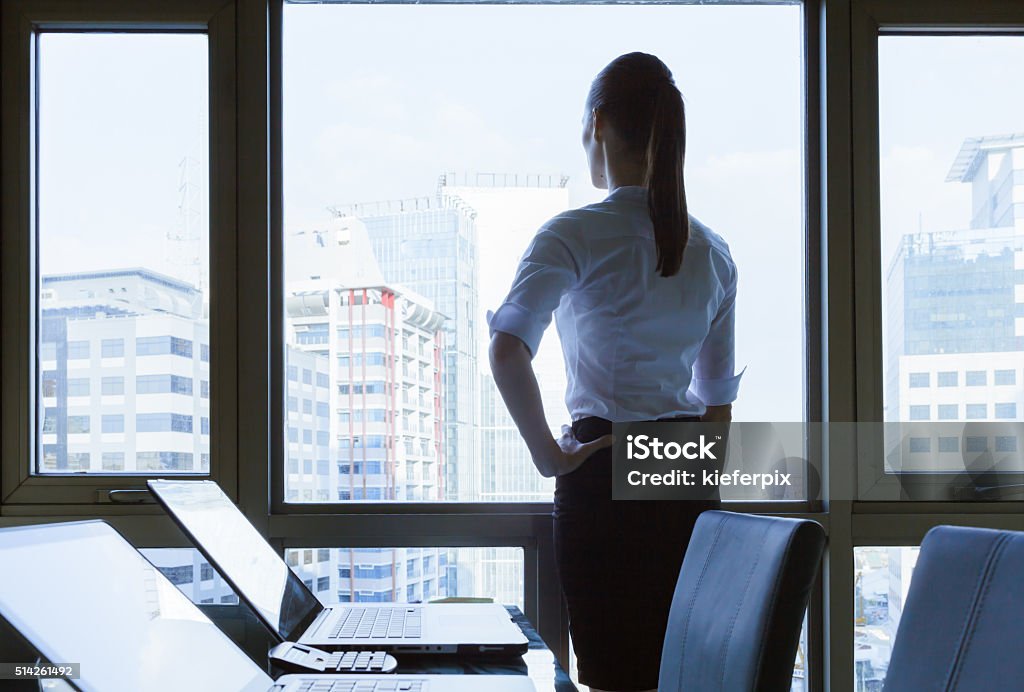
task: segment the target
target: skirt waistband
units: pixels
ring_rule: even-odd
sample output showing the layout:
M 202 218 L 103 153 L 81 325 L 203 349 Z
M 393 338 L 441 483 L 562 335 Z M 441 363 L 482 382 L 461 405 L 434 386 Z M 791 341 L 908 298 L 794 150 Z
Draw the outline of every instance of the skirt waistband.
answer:
M 613 422 L 597 416 L 587 416 L 573 422 L 571 427 L 574 437 L 581 442 L 588 442 L 612 433 L 613 427 Z M 650 422 L 680 421 L 697 422 L 701 420 L 699 416 L 689 416 L 683 415 L 660 418 Z

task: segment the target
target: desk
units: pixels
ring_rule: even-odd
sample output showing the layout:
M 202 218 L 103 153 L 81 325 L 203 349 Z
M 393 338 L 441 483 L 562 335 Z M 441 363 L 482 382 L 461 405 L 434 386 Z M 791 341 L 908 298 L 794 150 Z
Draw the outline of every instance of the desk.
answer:
M 463 674 L 526 674 L 533 682 L 537 692 L 578 692 L 567 673 L 559 665 L 553 653 L 546 645 L 523 613 L 516 606 L 507 606 L 508 611 L 529 641 L 529 651 L 520 658 L 508 659 L 465 659 L 447 660 L 451 658 L 401 655 L 396 673 Z
M 508 611 L 529 641 L 529 651 L 521 657 L 496 659 L 428 656 L 403 654 L 396 656 L 399 663 L 396 674 L 422 674 L 485 675 L 504 674 L 528 675 L 538 692 L 578 692 L 568 675 L 559 665 L 553 653 L 546 645 L 521 611 L 516 606 L 507 606 Z M 482 681 L 480 689 L 486 691 L 486 683 Z

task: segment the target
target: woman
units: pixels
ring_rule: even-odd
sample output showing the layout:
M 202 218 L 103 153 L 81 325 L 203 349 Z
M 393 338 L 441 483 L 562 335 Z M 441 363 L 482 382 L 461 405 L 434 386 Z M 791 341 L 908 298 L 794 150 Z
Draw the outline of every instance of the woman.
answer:
M 685 124 L 682 98 L 667 67 L 655 56 L 635 52 L 616 58 L 593 80 L 585 109 L 583 139 L 593 185 L 610 192 L 604 201 L 558 215 L 542 226 L 525 252 L 507 299 L 489 318 L 491 332 L 490 361 L 495 381 L 540 473 L 556 477 L 554 525 L 558 572 L 567 605 L 581 682 L 597 692 L 656 689 L 667 616 L 686 545 L 698 514 L 715 502 L 611 501 L 611 422 L 675 419 L 728 422 L 740 379 L 734 372 L 734 308 L 737 274 L 726 243 L 688 213 L 683 182 Z M 566 401 L 574 423 L 556 441 L 549 433 L 531 360 L 554 313 L 561 338 L 568 378 Z

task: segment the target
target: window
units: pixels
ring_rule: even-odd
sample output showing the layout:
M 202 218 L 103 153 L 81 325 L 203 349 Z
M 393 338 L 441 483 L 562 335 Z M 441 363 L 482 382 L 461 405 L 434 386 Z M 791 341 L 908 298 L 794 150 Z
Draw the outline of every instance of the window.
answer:
M 104 358 L 120 358 L 124 356 L 124 338 L 117 338 L 115 339 L 103 339 L 101 342 L 101 356 Z
M 67 392 L 69 397 L 87 397 L 90 393 L 90 382 L 89 378 L 69 378 L 67 382 Z
M 998 409 L 1009 417 L 1000 420 L 995 407 L 1016 398 L 993 387 L 995 382 L 1014 382 L 1022 361 L 1024 325 L 1019 308 L 1022 284 L 1019 262 L 1023 247 L 1015 227 L 1024 169 L 1024 146 L 1019 135 L 1020 99 L 1002 89 L 998 69 L 1008 61 L 1024 59 L 1024 36 L 1012 35 L 906 33 L 888 18 L 871 24 L 878 36 L 862 36 L 856 50 L 877 51 L 877 86 L 872 69 L 856 76 L 858 100 L 873 92 L 878 96 L 858 103 L 877 103 L 877 122 L 862 121 L 855 130 L 855 150 L 877 131 L 877 148 L 859 162 L 871 160 L 872 179 L 857 178 L 854 189 L 875 187 L 878 196 L 855 193 L 863 212 L 879 222 L 879 237 L 874 240 L 880 279 L 881 331 L 870 338 L 880 349 L 881 419 L 886 421 L 927 420 L 923 412 L 935 405 L 938 421 L 1016 420 L 1018 407 Z M 967 498 L 940 486 L 961 483 L 965 462 L 951 451 L 939 451 L 917 477 L 881 482 L 899 445 L 897 427 L 886 427 L 884 454 L 864 454 L 861 491 L 876 493 L 859 499 L 908 500 Z M 959 93 L 960 103 L 985 103 L 984 109 L 942 108 L 951 89 Z M 937 389 L 914 388 L 915 373 L 937 372 Z M 1022 471 L 1019 459 L 1006 459 L 999 468 L 1012 474 Z M 885 468 L 873 466 L 880 457 L 886 460 Z M 924 72 L 942 79 L 923 78 Z
M 994 370 L 994 384 L 998 386 L 1012 385 L 1016 385 L 1016 370 L 1011 369 Z
M 987 373 L 983 370 L 979 370 L 977 371 L 967 371 L 965 375 L 965 382 L 967 386 L 985 386 L 987 383 Z
M 120 31 L 44 31 L 38 34 L 37 107 L 38 224 L 35 233 L 38 256 L 38 346 L 56 361 L 58 370 L 69 367 L 67 395 L 81 398 L 90 394 L 89 379 L 97 379 L 103 397 L 124 395 L 124 380 L 139 383 L 138 393 L 191 394 L 191 378 L 166 375 L 157 386 L 147 375 L 192 354 L 193 337 L 210 329 L 203 305 L 208 303 L 208 198 L 209 45 L 206 33 L 135 33 Z M 62 436 L 88 432 L 90 416 L 95 416 L 103 432 L 124 432 L 123 421 L 147 415 L 134 397 L 126 397 L 119 403 L 93 396 L 91 408 L 72 410 L 58 397 L 52 418 L 68 422 L 54 427 L 55 469 L 63 469 L 73 455 L 86 452 Z M 168 464 L 146 460 L 165 451 L 149 448 L 129 437 L 118 458 L 96 448 L 95 456 L 104 460 L 101 466 L 86 471 L 142 471 L 133 464 L 139 459 L 160 471 L 184 469 L 177 456 Z M 189 454 L 183 450 L 172 453 L 187 456 L 207 451 L 197 441 Z M 44 398 L 51 389 L 43 377 L 39 387 Z M 37 472 L 50 470 L 40 463 Z
M 67 342 L 67 358 L 71 360 L 89 359 L 90 355 L 90 344 L 88 340 L 77 340 Z
M 988 439 L 987 437 L 979 436 L 966 436 L 964 444 L 965 452 L 978 454 L 981 453 L 985 453 L 989 450 Z
M 106 414 L 102 416 L 101 424 L 103 433 L 124 433 L 124 418 L 123 414 Z
M 124 378 L 121 376 L 104 376 L 101 381 L 101 393 L 104 395 L 124 395 Z
M 856 650 L 854 677 L 856 692 L 865 692 L 882 689 L 891 653 L 919 551 L 919 547 L 859 547 L 854 550 L 855 589 L 854 638 Z
M 201 398 L 208 399 L 210 396 L 210 382 L 207 380 L 201 380 L 200 383 L 201 384 L 200 391 Z
M 298 398 L 290 395 L 287 399 L 287 408 L 288 412 L 298 413 Z
M 102 452 L 102 469 L 105 471 L 124 471 L 124 452 Z
M 186 452 L 160 451 L 146 451 L 136 453 L 136 460 L 137 470 L 144 471 L 193 471 L 193 454 Z
M 1016 419 L 1017 415 L 1016 410 L 1016 403 L 1011 402 L 1009 403 L 995 403 L 994 409 L 994 417 L 997 419 L 1009 419 L 1011 420 Z
M 302 409 L 303 414 L 312 414 L 312 400 L 308 399 L 302 399 Z
M 214 571 L 209 563 L 203 562 L 200 566 L 200 579 L 204 581 L 211 580 L 213 579 L 215 574 Z
M 564 32 L 571 24 L 573 36 L 609 32 L 659 55 L 675 72 L 692 111 L 687 156 L 694 215 L 704 214 L 728 241 L 745 282 L 737 306 L 737 364 L 748 367 L 734 414 L 738 420 L 803 420 L 806 411 L 803 390 L 804 342 L 800 8 L 796 5 L 706 11 L 692 6 L 482 5 L 428 8 L 286 3 L 283 9 L 283 93 L 284 329 L 288 382 L 321 368 L 307 362 L 313 348 L 325 357 L 324 378 L 338 392 L 337 407 L 351 413 L 329 418 L 326 439 L 338 440 L 337 461 L 383 461 L 393 474 L 351 494 L 353 500 L 378 496 L 387 501 L 551 501 L 553 482 L 537 474 L 488 373 L 486 310 L 496 308 L 510 286 L 517 261 L 537 228 L 557 213 L 603 199 L 608 193 L 591 185 L 579 139 L 582 93 L 550 90 L 555 83 L 578 83 L 583 91 L 599 69 Z M 556 435 L 568 417 L 564 402 L 565 368 L 555 328 L 550 328 L 536 359 L 546 417 Z M 491 56 L 487 67 L 469 64 L 459 83 L 439 84 L 430 96 L 432 118 L 412 117 L 423 82 L 407 65 L 435 74 L 447 73 L 455 57 L 476 50 Z M 518 118 L 496 105 L 509 90 L 546 102 L 545 111 Z M 551 49 L 544 57 L 524 54 L 514 32 L 496 36 L 486 28 L 496 24 L 519 27 Z M 700 56 L 723 48 L 757 58 L 757 76 L 737 64 L 709 63 Z M 367 143 L 394 131 L 406 132 L 410 146 L 382 150 Z M 772 111 L 754 122 L 736 114 L 749 111 L 748 93 L 766 94 L 758 103 Z M 331 498 L 349 491 L 350 478 L 322 476 Z M 554 123 L 566 133 L 541 145 L 535 134 Z M 418 464 L 397 464 L 406 435 Z M 345 95 L 332 105 L 323 84 L 336 83 Z M 343 266 L 365 267 L 365 282 L 338 271 Z M 358 37 L 338 45 L 337 34 L 358 25 Z M 466 146 L 473 137 L 518 145 Z M 394 31 L 403 21 L 417 22 L 416 34 Z M 759 212 L 733 202 L 737 195 L 756 201 Z M 328 64 L 352 65 L 340 71 L 326 70 Z M 480 448 L 495 458 L 478 460 Z M 504 74 L 501 90 L 492 78 Z
M 193 417 L 189 415 L 170 413 L 150 413 L 146 414 L 138 414 L 136 418 L 136 432 L 142 433 L 155 432 L 178 432 L 191 433 L 193 429 Z
M 940 436 L 938 439 L 938 449 L 940 453 L 959 453 L 960 449 L 960 440 L 958 437 Z
M 457 597 L 489 597 L 500 603 L 523 607 L 524 572 L 523 549 L 514 547 L 436 548 L 333 548 L 329 550 L 337 556 L 337 570 L 323 577 L 319 566 L 328 563 L 329 555 L 320 555 L 328 549 L 318 551 L 317 562 L 303 560 L 301 556 L 312 551 L 295 548 L 285 550 L 285 561 L 302 579 L 316 579 L 316 595 L 325 605 L 338 600 L 340 594 L 349 594 L 352 601 L 408 602 L 410 585 L 415 596 L 417 584 L 434 590 L 430 598 Z
M 39 357 L 40 361 L 54 361 L 57 357 L 57 352 L 56 343 L 51 341 L 45 341 L 40 344 L 39 351 Z
M 930 453 L 931 449 L 931 439 L 926 437 L 920 438 L 912 437 L 909 441 L 910 453 Z
M 136 356 L 174 355 L 192 359 L 192 342 L 187 339 L 171 336 L 158 336 L 154 337 L 139 337 L 136 342 Z
M 201 417 L 201 435 L 210 435 L 210 419 L 207 417 Z
M 930 386 L 930 374 L 926 372 L 922 373 L 910 373 L 909 380 L 909 386 L 912 388 L 924 388 Z
M 1018 437 L 1014 436 L 1009 436 L 1001 435 L 995 437 L 995 446 L 996 452 L 1005 453 L 1016 453 L 1018 450 Z
M 90 417 L 87 415 L 75 415 L 67 417 L 68 434 L 86 433 L 90 432 Z

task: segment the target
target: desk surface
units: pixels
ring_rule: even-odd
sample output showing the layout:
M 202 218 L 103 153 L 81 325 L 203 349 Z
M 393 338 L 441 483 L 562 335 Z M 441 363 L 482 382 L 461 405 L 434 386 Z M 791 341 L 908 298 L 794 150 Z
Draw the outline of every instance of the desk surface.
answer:
M 508 611 L 529 641 L 529 651 L 520 658 L 491 660 L 485 659 L 456 659 L 421 656 L 401 656 L 396 673 L 453 674 L 509 674 L 528 675 L 538 692 L 578 692 L 567 673 L 559 665 L 552 651 L 548 648 L 524 614 L 516 606 L 507 606 Z

